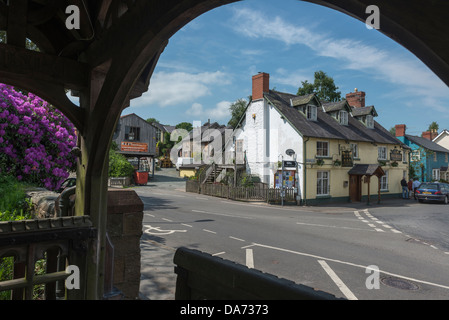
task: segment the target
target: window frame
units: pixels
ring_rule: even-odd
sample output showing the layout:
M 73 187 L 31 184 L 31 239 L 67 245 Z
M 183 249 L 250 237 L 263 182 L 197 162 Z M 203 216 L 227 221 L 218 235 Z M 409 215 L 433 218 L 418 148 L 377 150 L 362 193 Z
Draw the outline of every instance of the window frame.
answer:
M 385 175 L 380 178 L 380 191 L 388 191 L 389 189 L 389 170 L 385 170 Z
M 317 121 L 317 119 L 318 107 L 314 105 L 307 105 L 305 109 L 305 113 L 307 120 L 312 121 Z
M 367 115 L 366 118 L 366 124 L 367 128 L 373 129 L 374 127 L 374 116 L 370 115 Z
M 329 196 L 330 194 L 330 171 L 317 171 L 317 184 L 316 195 L 319 196 Z M 328 175 L 325 177 L 322 175 L 324 174 Z M 325 193 L 322 191 L 326 191 Z
M 388 152 L 387 147 L 383 146 L 379 146 L 378 149 L 378 160 L 385 161 L 387 160 L 387 154 Z M 384 157 L 381 157 L 383 152 L 381 152 L 381 150 L 385 150 L 384 155 Z
M 319 158 L 328 158 L 329 156 L 329 148 L 330 146 L 329 141 L 317 141 L 316 148 L 316 157 Z M 319 150 L 326 150 L 327 152 L 327 154 L 325 155 L 319 155 Z M 319 144 L 321 143 L 322 144 L 326 144 L 326 148 L 319 148 Z
M 349 120 L 349 114 L 348 112 L 344 110 L 340 110 L 339 113 L 339 123 L 342 125 L 348 126 Z
M 360 159 L 359 154 L 358 144 L 354 143 L 351 143 L 350 146 L 351 152 L 352 150 L 353 159 Z
M 124 141 L 131 142 L 140 142 L 141 128 L 139 127 L 125 126 L 125 130 Z M 129 134 L 133 132 L 134 133 L 134 137 L 133 139 L 129 139 Z

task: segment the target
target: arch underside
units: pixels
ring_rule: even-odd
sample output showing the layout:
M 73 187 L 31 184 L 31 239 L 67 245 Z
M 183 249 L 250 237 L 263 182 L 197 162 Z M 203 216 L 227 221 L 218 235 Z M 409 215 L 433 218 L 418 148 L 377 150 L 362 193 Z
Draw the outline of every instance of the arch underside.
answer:
M 118 118 L 133 98 L 139 97 L 150 88 L 150 80 L 159 58 L 171 37 L 184 26 L 203 13 L 240 0 L 31 0 L 0 0 L 0 30 L 7 30 L 7 44 L 0 44 L 0 81 L 31 91 L 51 103 L 65 114 L 80 131 L 78 144 L 81 150 L 78 166 L 76 209 L 78 215 L 90 215 L 94 226 L 99 229 L 98 238 L 100 247 L 104 248 L 105 238 L 107 202 L 107 157 L 110 143 Z M 364 22 L 367 17 L 365 10 L 370 4 L 380 7 L 382 32 L 412 52 L 449 86 L 449 26 L 445 16 L 449 11 L 449 1 L 397 0 L 303 0 L 340 11 Z M 87 280 L 91 279 L 88 298 L 101 298 L 102 289 L 104 252 L 93 251 L 97 257 L 88 267 Z M 76 5 L 80 10 L 80 28 L 71 30 L 65 27 L 67 5 Z M 66 88 L 76 92 L 80 98 L 80 106 L 73 105 L 65 93 Z M 36 44 L 41 52 L 28 51 L 25 47 L 27 37 Z

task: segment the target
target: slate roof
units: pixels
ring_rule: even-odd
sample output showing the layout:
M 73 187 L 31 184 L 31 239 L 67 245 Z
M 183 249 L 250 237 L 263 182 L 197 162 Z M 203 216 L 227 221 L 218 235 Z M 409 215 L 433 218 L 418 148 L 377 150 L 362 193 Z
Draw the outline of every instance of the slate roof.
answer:
M 385 175 L 385 173 L 381 167 L 377 164 L 356 164 L 348 173 L 348 174 L 353 175 L 366 175 L 370 176 L 374 175 L 381 176 Z
M 449 153 L 449 150 L 436 143 L 425 138 L 419 137 L 420 136 L 405 135 L 406 138 L 412 142 L 423 147 L 424 148 L 432 151 L 437 152 Z
M 278 110 L 302 136 L 329 139 L 335 139 L 359 142 L 367 142 L 387 144 L 393 144 L 400 145 L 406 148 L 409 148 L 378 123 L 376 121 L 373 129 L 366 128 L 366 126 L 358 120 L 351 116 L 348 117 L 348 126 L 341 125 L 338 121 L 318 107 L 317 110 L 317 121 L 310 121 L 300 112 L 296 108 L 292 107 L 290 101 L 312 101 L 311 97 L 307 96 L 307 99 L 300 99 L 295 95 L 273 91 L 265 93 L 265 98 L 275 106 Z

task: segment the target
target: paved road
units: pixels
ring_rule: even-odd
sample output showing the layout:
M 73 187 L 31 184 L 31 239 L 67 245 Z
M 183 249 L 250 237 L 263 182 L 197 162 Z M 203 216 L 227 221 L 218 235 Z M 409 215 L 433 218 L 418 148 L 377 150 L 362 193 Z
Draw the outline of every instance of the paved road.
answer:
M 148 187 L 135 188 L 145 204 L 144 233 L 142 240 L 142 268 L 141 297 L 151 299 L 173 299 L 175 279 L 172 260 L 175 249 L 181 245 L 197 249 L 307 285 L 347 298 L 366 299 L 447 299 L 449 284 L 446 270 L 449 257 L 444 237 L 439 239 L 440 231 L 432 232 L 438 226 L 433 222 L 436 215 L 440 218 L 439 225 L 446 223 L 444 212 L 448 210 L 444 206 L 419 204 L 409 200 L 404 207 L 403 200 L 386 202 L 380 207 L 375 205 L 367 207 L 362 204 L 355 206 L 329 206 L 317 208 L 287 207 L 282 208 L 258 204 L 247 204 L 193 194 L 184 193 L 184 181 L 177 179 L 174 171 L 164 171 L 164 176 L 157 175 Z M 365 283 L 367 265 L 378 265 L 382 271 L 381 290 L 367 290 Z M 427 235 L 432 235 L 435 239 L 429 241 Z

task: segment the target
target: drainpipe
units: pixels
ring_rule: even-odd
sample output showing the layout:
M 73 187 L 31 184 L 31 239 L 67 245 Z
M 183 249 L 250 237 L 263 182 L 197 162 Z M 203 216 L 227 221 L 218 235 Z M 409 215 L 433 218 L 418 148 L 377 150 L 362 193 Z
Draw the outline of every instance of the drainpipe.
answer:
M 307 204 L 307 198 L 306 194 L 307 190 L 307 151 L 307 142 L 308 142 L 310 138 L 305 138 L 307 139 L 303 140 L 303 157 L 304 169 L 303 167 L 304 173 L 303 175 L 304 179 L 304 199 L 303 203 L 305 207 Z

